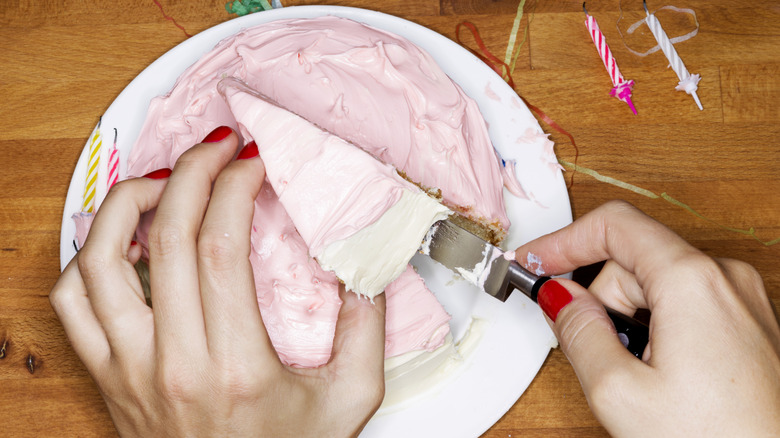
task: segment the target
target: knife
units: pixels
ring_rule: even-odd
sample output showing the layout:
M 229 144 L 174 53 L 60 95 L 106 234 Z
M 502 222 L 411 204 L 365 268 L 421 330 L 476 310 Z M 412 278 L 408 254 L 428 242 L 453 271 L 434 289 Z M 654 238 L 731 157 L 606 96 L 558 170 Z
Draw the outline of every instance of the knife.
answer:
M 527 270 L 515 261 L 504 257 L 505 252 L 458 225 L 455 215 L 432 224 L 419 251 L 451 270 L 459 274 L 466 280 L 500 301 L 505 302 L 514 289 L 518 289 L 536 303 L 539 288 L 551 278 L 536 275 Z M 619 339 L 630 352 L 640 359 L 648 342 L 649 330 L 647 325 L 633 318 L 618 312 L 605 306 L 608 315 L 614 324 Z

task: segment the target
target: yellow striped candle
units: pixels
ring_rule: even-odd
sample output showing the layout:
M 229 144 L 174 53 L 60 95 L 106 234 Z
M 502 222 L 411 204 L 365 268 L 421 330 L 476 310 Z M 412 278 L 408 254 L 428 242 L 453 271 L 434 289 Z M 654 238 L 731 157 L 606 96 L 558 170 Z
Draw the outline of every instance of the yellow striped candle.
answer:
M 98 124 L 93 135 L 90 140 L 85 187 L 84 191 L 82 211 L 90 213 L 94 211 L 98 173 L 98 167 L 102 143 L 102 137 L 100 131 L 101 120 Z

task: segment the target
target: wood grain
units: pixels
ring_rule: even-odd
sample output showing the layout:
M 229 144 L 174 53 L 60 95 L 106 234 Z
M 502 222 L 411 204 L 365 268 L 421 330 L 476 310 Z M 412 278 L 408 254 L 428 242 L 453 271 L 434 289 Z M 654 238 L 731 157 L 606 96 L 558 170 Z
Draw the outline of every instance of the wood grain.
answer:
M 643 52 L 655 44 L 646 26 L 629 35 L 628 26 L 644 17 L 640 2 L 610 1 L 588 3 L 589 12 L 597 18 L 626 78 L 635 80 L 634 101 L 640 114 L 634 117 L 624 104 L 607 95 L 612 85 L 586 33 L 581 1 L 527 0 L 523 25 L 529 32 L 513 73 L 518 93 L 545 112 L 575 137 L 579 151 L 578 164 L 659 194 L 666 193 L 707 217 L 707 221 L 663 200 L 647 198 L 578 173 L 569 191 L 575 218 L 615 197 L 629 200 L 712 256 L 738 258 L 753 264 L 762 275 L 771 300 L 780 310 L 780 244 L 766 247 L 753 238 L 728 229 L 755 229 L 755 235 L 766 242 L 780 237 L 780 181 L 778 175 L 780 124 L 780 11 L 775 0 L 758 0 L 743 4 L 718 0 L 684 0 L 675 6 L 695 9 L 700 26 L 698 36 L 676 47 L 691 72 L 702 74 L 699 92 L 705 111 L 698 111 L 690 97 L 673 89 L 678 81 L 661 52 L 638 58 L 627 47 Z M 0 95 L 2 99 L 0 142 L 0 338 L 0 434 L 11 437 L 112 436 L 116 434 L 97 389 L 78 360 L 48 302 L 48 294 L 59 275 L 59 230 L 68 182 L 89 133 L 110 103 L 143 68 L 187 37 L 150 0 L 46 1 L 5 1 L 0 11 Z M 562 353 L 554 349 L 524 396 L 483 436 L 493 438 L 515 436 L 603 437 L 607 434 L 592 415 L 574 373 Z M 475 24 L 490 51 L 502 58 L 519 1 L 501 0 L 342 1 L 284 0 L 284 5 L 329 4 L 368 8 L 406 18 L 454 39 L 456 23 L 467 20 Z M 159 0 L 164 9 L 191 35 L 231 18 L 222 1 L 192 0 Z M 696 26 L 691 17 L 664 10 L 657 14 L 670 36 L 686 34 Z M 545 125 L 561 158 L 573 162 L 576 152 L 565 136 Z M 461 33 L 465 45 L 477 49 L 471 34 Z M 651 10 L 665 5 L 651 1 Z

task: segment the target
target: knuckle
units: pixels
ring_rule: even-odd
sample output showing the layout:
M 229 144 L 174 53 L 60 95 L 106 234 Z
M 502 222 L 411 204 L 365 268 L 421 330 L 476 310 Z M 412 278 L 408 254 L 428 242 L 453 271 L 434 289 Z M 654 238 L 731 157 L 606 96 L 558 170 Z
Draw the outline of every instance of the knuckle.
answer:
M 162 399 L 169 403 L 176 404 L 185 404 L 197 401 L 199 390 L 197 386 L 197 380 L 194 375 L 188 367 L 180 364 L 174 365 L 167 364 L 159 367 L 156 376 L 156 387 L 159 394 Z
M 752 283 L 763 283 L 763 280 L 759 272 L 751 264 L 735 259 L 717 259 L 716 261 L 723 269 L 725 271 L 733 277 L 739 279 Z
M 361 412 L 369 414 L 378 409 L 385 397 L 386 386 L 384 372 L 381 368 L 377 369 L 371 367 L 350 370 L 348 376 L 343 374 L 343 370 L 329 369 L 330 376 L 328 380 L 337 383 L 328 387 L 327 397 L 347 401 L 341 408 L 351 412 Z
M 381 404 L 385 395 L 385 390 L 384 379 L 369 385 L 365 385 L 363 394 L 360 401 L 361 405 L 373 409 L 377 409 Z
M 218 177 L 217 183 L 233 187 L 239 187 L 243 185 L 243 177 L 244 173 L 240 167 L 232 166 L 226 166 L 220 173 Z
M 617 199 L 615 200 L 611 200 L 605 203 L 602 207 L 607 215 L 634 216 L 638 214 L 642 214 L 640 210 L 632 204 L 624 200 Z
M 687 278 L 702 286 L 695 289 L 704 301 L 721 307 L 730 307 L 740 294 L 740 286 L 744 284 L 744 278 L 739 276 L 733 269 L 743 270 L 750 273 L 753 269 L 747 265 L 741 267 L 741 262 L 726 262 L 718 261 L 700 253 L 686 257 L 677 263 L 677 278 Z
M 713 259 L 700 253 L 691 255 L 684 255 L 684 263 L 678 263 L 677 266 L 693 278 L 698 278 L 710 285 L 715 286 L 724 283 L 726 275 L 722 266 Z
M 75 298 L 78 292 L 77 291 L 81 285 L 73 281 L 73 277 L 77 275 L 76 268 L 72 262 L 65 269 L 61 276 L 52 288 L 49 294 L 49 300 L 52 307 L 58 315 L 65 310 L 73 307 Z
M 153 224 L 149 233 L 148 242 L 150 253 L 154 253 L 160 255 L 166 255 L 175 254 L 181 251 L 185 243 L 187 234 L 183 226 L 174 221 L 163 219 L 158 217 Z
M 327 396 L 332 399 L 349 400 L 340 407 L 340 409 L 353 413 L 359 412 L 363 415 L 369 415 L 377 410 L 380 406 L 384 399 L 386 390 L 384 378 L 377 378 L 377 376 L 370 378 L 368 374 L 363 377 L 359 376 L 353 376 L 354 380 L 347 382 L 341 381 L 342 385 L 329 388 L 331 391 Z
M 556 327 L 558 331 L 561 348 L 567 356 L 572 354 L 577 355 L 578 351 L 589 348 L 591 344 L 592 340 L 588 338 L 588 332 L 587 328 L 590 324 L 607 323 L 602 316 L 602 311 L 594 305 L 586 305 L 575 309 L 569 308 L 569 312 L 560 312 L 556 323 Z
M 144 410 L 153 401 L 148 397 L 149 383 L 144 373 L 139 372 L 139 367 L 135 364 L 131 365 L 112 356 L 112 366 L 115 378 L 111 379 L 103 379 L 101 389 L 114 400 L 121 397 L 130 399 L 132 404 Z
M 130 197 L 133 190 L 134 180 L 132 179 L 120 181 L 112 185 L 108 191 L 106 198 L 112 197 Z
M 205 181 L 206 187 L 210 187 L 214 176 L 216 176 L 210 168 L 213 161 L 213 157 L 209 157 L 208 148 L 205 149 L 201 147 L 195 146 L 185 151 L 177 160 L 174 166 L 175 173 L 181 175 L 197 175 L 201 176 L 206 175 L 211 175 L 212 179 L 208 180 L 198 180 Z
M 58 284 L 50 291 L 49 300 L 51 305 L 54 310 L 58 312 L 72 307 L 72 299 L 73 291 L 69 288 L 64 287 Z
M 67 302 L 67 291 L 63 288 L 56 284 L 52 289 L 49 294 L 49 301 L 51 305 L 55 310 L 64 309 L 68 307 Z
M 107 271 L 110 263 L 108 254 L 96 245 L 86 245 L 79 251 L 78 258 L 78 265 L 79 271 L 82 277 L 89 279 L 102 275 Z
M 602 216 L 607 224 L 629 223 L 637 226 L 642 224 L 642 232 L 647 233 L 661 233 L 665 227 L 649 226 L 650 223 L 657 223 L 641 210 L 632 204 L 624 200 L 612 200 L 603 205 L 603 209 Z
M 260 395 L 259 389 L 267 386 L 262 383 L 260 378 L 246 366 L 237 361 L 233 361 L 228 364 L 218 365 L 216 373 L 216 383 L 220 390 L 219 392 L 230 399 L 237 400 L 252 400 L 257 399 Z
M 184 171 L 185 173 L 192 170 L 197 170 L 200 166 L 201 160 L 202 160 L 199 156 L 199 148 L 194 147 L 188 149 L 181 154 L 178 158 L 175 163 L 175 167 L 177 171 Z
M 243 252 L 241 246 L 227 233 L 221 233 L 215 230 L 204 230 L 201 234 L 198 241 L 198 246 L 199 254 L 205 265 L 212 269 L 221 271 L 233 269 L 238 261 Z
M 79 290 L 78 287 L 71 285 L 69 286 L 57 284 L 51 291 L 49 295 L 49 301 L 52 308 L 59 317 L 69 313 L 73 309 L 78 307 L 78 295 L 85 293 L 83 290 Z
M 609 371 L 598 375 L 592 378 L 591 384 L 587 392 L 587 396 L 589 403 L 595 411 L 608 412 L 612 411 L 612 406 L 623 406 L 623 401 L 627 399 L 626 392 L 629 391 L 633 384 L 631 375 L 626 372 L 623 368 L 617 367 Z

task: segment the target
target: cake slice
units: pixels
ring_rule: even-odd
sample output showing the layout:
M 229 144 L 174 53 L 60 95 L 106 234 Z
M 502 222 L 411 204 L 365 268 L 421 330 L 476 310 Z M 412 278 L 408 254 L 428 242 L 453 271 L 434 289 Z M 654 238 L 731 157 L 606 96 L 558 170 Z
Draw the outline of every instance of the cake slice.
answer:
M 264 324 L 275 349 L 284 363 L 296 367 L 316 367 L 328 362 L 337 319 L 341 304 L 338 281 L 333 273 L 325 271 L 308 254 L 308 248 L 293 224 L 270 184 L 265 183 L 255 203 L 250 258 L 253 268 L 258 301 Z M 387 297 L 385 357 L 390 358 L 407 354 L 411 351 L 422 353 L 434 351 L 448 343 L 449 323 L 450 317 L 426 287 L 424 281 L 410 265 L 406 270 L 384 290 Z M 387 363 L 385 369 L 390 372 L 409 361 L 397 359 Z
M 399 277 L 418 248 L 431 225 L 449 216 L 450 211 L 413 184 L 401 177 L 392 166 L 382 163 L 366 152 L 277 105 L 237 80 L 229 78 L 220 82 L 220 89 L 237 121 L 243 136 L 254 139 L 266 167 L 267 178 L 309 249 L 310 254 L 326 270 L 333 271 L 348 289 L 371 298 L 382 292 L 389 283 Z
M 239 129 L 230 107 L 217 90 L 217 84 L 225 77 L 236 77 L 301 117 L 369 152 L 424 189 L 429 189 L 445 206 L 464 215 L 493 235 L 485 238 L 497 244 L 509 226 L 503 199 L 501 160 L 494 151 L 479 107 L 436 63 L 432 57 L 403 37 L 344 18 L 324 16 L 315 18 L 278 20 L 245 29 L 227 38 L 186 70 L 170 91 L 151 100 L 144 124 L 127 161 L 127 176 L 139 176 L 163 167 L 172 167 L 180 155 L 220 124 Z M 250 259 L 254 273 L 259 307 L 271 341 L 285 364 L 300 367 L 318 367 L 328 362 L 340 303 L 336 276 L 320 268 L 267 182 L 255 202 Z M 425 370 L 430 370 L 452 345 L 447 336 L 441 340 L 448 315 L 413 269 L 408 269 L 385 289 L 387 304 L 386 375 L 389 401 L 393 387 L 417 391 L 432 380 Z M 518 120 L 519 130 L 525 129 L 527 120 Z M 146 244 L 139 229 L 139 245 Z M 253 138 L 241 127 L 247 140 Z

